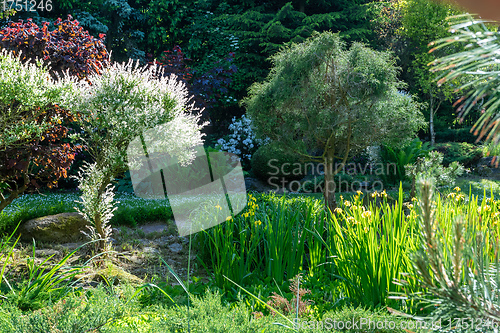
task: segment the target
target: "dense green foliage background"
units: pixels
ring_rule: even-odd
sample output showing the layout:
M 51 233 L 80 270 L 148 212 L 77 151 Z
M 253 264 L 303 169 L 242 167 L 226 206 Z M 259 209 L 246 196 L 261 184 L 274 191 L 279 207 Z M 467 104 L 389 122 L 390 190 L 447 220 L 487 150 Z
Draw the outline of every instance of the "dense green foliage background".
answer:
M 433 60 L 434 54 L 429 56 L 427 42 L 447 35 L 445 16 L 458 13 L 457 9 L 427 0 L 392 0 L 384 2 L 376 0 L 345 0 L 339 1 L 317 0 L 276 1 L 192 0 L 89 0 L 85 1 L 62 0 L 55 3 L 52 11 L 36 12 L 19 11 L 8 18 L 0 19 L 0 26 L 4 26 L 9 19 L 14 21 L 31 17 L 35 23 L 50 22 L 71 15 L 92 35 L 106 34 L 105 43 L 114 60 L 122 61 L 131 58 L 146 62 L 161 58 L 165 53 L 178 45 L 182 53 L 182 61 L 167 68 L 174 72 L 189 72 L 193 91 L 207 101 L 209 113 L 215 132 L 224 132 L 233 117 L 245 113 L 237 102 L 247 95 L 247 90 L 252 83 L 262 81 L 269 72 L 271 63 L 267 60 L 286 44 L 302 42 L 314 32 L 332 31 L 339 33 L 348 44 L 354 41 L 360 41 L 375 49 L 392 51 L 399 57 L 398 64 L 403 69 L 399 78 L 409 84 L 408 92 L 420 96 L 421 100 L 429 103 L 429 110 L 433 110 L 436 141 L 446 141 L 442 137 L 454 136 L 454 131 L 472 125 L 476 117 L 474 113 L 462 124 L 456 124 L 453 105 L 453 87 L 437 89 L 432 83 L 433 77 L 427 70 L 427 62 Z M 420 133 L 423 140 L 429 138 L 428 129 Z M 432 112 L 424 112 L 428 117 Z M 466 137 L 469 142 L 474 137 Z

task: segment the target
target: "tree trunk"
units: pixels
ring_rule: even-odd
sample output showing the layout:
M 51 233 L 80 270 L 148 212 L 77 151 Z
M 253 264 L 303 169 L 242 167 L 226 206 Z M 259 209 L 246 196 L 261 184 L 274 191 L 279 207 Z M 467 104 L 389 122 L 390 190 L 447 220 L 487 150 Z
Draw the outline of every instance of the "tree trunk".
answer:
M 434 112 L 435 114 L 434 105 L 434 99 L 431 93 L 430 102 L 430 119 L 429 123 L 430 127 L 429 126 L 430 132 L 430 136 L 431 146 L 434 146 L 435 142 L 435 138 L 434 121 Z
M 94 217 L 94 226 L 98 235 L 102 239 L 96 243 L 96 248 L 97 252 L 101 252 L 107 250 L 107 243 L 105 239 L 106 235 L 104 230 L 105 226 L 103 224 L 103 217 L 99 211 Z M 106 176 L 101 184 L 98 190 L 98 200 L 101 201 L 103 200 L 104 193 L 108 184 L 111 182 L 112 177 Z
M 335 195 L 335 189 L 336 185 L 334 181 L 334 176 L 336 172 L 334 164 L 334 159 L 332 150 L 328 150 L 325 157 L 324 164 L 324 187 L 323 191 L 325 203 L 325 208 L 326 208 L 333 212 L 337 206 Z
M 13 202 L 14 200 L 24 193 L 27 189 L 30 182 L 30 179 L 28 175 L 29 165 L 31 163 L 27 163 L 25 168 L 22 171 L 23 181 L 23 185 L 19 188 L 17 184 L 16 185 L 16 189 L 13 189 L 9 191 L 9 196 L 5 197 L 0 188 L 0 214 L 3 210 L 3 209 Z M 28 161 L 31 157 L 31 153 L 28 159 Z
M 10 204 L 18 197 L 18 193 L 16 192 L 11 192 L 11 194 L 7 197 L 6 198 L 2 196 L 2 198 L 0 201 L 0 211 L 1 213 L 3 209 Z

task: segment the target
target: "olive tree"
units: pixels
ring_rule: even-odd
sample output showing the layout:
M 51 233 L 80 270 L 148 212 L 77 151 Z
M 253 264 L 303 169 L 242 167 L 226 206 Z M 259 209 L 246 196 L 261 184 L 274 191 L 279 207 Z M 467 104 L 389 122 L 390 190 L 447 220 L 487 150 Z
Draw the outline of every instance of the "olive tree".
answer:
M 251 85 L 248 97 L 244 101 L 248 111 L 254 122 L 258 133 L 280 143 L 281 147 L 300 155 L 309 161 L 324 163 L 325 182 L 324 191 L 325 206 L 332 210 L 336 207 L 334 175 L 339 172 L 349 157 L 359 152 L 368 146 L 382 143 L 396 145 L 403 144 L 417 132 L 425 123 L 419 104 L 415 102 L 412 96 L 399 91 L 405 85 L 397 79 L 398 69 L 395 65 L 395 60 L 388 52 L 377 52 L 359 43 L 353 43 L 348 50 L 337 34 L 326 32 L 314 36 L 302 43 L 285 48 L 272 57 L 273 68 L 265 81 Z M 322 150 L 322 155 L 314 157 L 313 150 Z

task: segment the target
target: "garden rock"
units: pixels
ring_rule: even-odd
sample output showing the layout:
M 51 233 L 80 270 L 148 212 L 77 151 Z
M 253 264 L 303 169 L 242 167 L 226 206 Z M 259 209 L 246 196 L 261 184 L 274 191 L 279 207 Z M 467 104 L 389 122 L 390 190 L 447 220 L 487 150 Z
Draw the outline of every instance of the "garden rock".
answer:
M 252 191 L 257 191 L 255 192 L 263 193 L 272 192 L 276 190 L 276 186 L 272 186 L 256 178 L 252 178 L 248 177 L 249 178 L 245 178 L 245 185 L 247 190 Z
M 476 166 L 476 170 L 477 174 L 483 177 L 489 177 L 496 176 L 500 175 L 500 163 L 498 167 L 497 168 L 496 162 L 498 159 L 494 162 L 493 161 L 493 157 L 484 157 L 479 160 L 479 161 Z
M 74 242 L 81 240 L 85 237 L 80 231 L 87 231 L 86 227 L 88 224 L 85 220 L 79 213 L 75 212 L 76 213 L 65 213 L 42 217 L 30 220 L 20 226 L 21 239 L 25 241 L 32 241 L 33 238 L 36 241 L 58 243 L 63 243 Z
M 170 252 L 171 251 L 175 253 L 177 253 L 181 251 L 182 249 L 182 245 L 178 243 L 174 243 L 174 244 L 169 245 Z
M 46 257 L 51 256 L 58 256 L 62 254 L 58 251 L 53 249 L 37 249 L 39 250 L 35 250 L 35 256 L 39 257 L 42 256 Z

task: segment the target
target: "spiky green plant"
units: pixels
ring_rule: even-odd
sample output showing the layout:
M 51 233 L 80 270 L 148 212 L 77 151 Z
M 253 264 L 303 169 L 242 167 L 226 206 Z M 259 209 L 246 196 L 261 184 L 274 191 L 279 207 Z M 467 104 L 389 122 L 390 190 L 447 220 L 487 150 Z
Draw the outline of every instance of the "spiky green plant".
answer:
M 479 205 L 476 198 L 470 197 L 469 204 L 464 206 L 464 211 L 459 211 L 455 214 L 443 214 L 440 200 L 434 197 L 432 183 L 426 179 L 420 182 L 420 213 L 421 247 L 414 257 L 415 274 L 427 293 L 412 296 L 432 309 L 431 318 L 442 322 L 441 331 L 467 332 L 484 330 L 489 331 L 500 322 L 500 299 L 498 289 L 500 278 L 498 255 L 498 227 L 494 220 L 498 215 L 495 207 L 491 208 L 487 203 L 497 206 L 493 198 L 486 199 Z M 485 211 L 495 216 L 490 220 L 484 215 Z
M 354 303 L 371 306 L 386 305 L 397 302 L 389 298 L 390 293 L 403 291 L 403 287 L 396 281 L 404 278 L 404 274 L 412 273 L 412 267 L 410 255 L 418 246 L 416 215 L 411 208 L 409 214 L 405 214 L 408 204 L 403 204 L 403 192 L 401 186 L 398 200 L 394 205 L 388 204 L 386 191 L 379 193 L 374 192 L 373 196 L 382 196 L 382 203 L 380 207 L 370 204 L 367 208 L 362 205 L 362 195 L 369 195 L 359 192 L 353 201 L 344 200 L 332 216 L 327 226 L 328 230 L 326 238 L 322 238 L 329 255 L 333 260 L 334 275 L 341 280 L 346 296 Z M 413 290 L 414 286 L 408 286 L 407 289 Z M 315 234 L 319 237 L 319 233 L 316 229 Z

